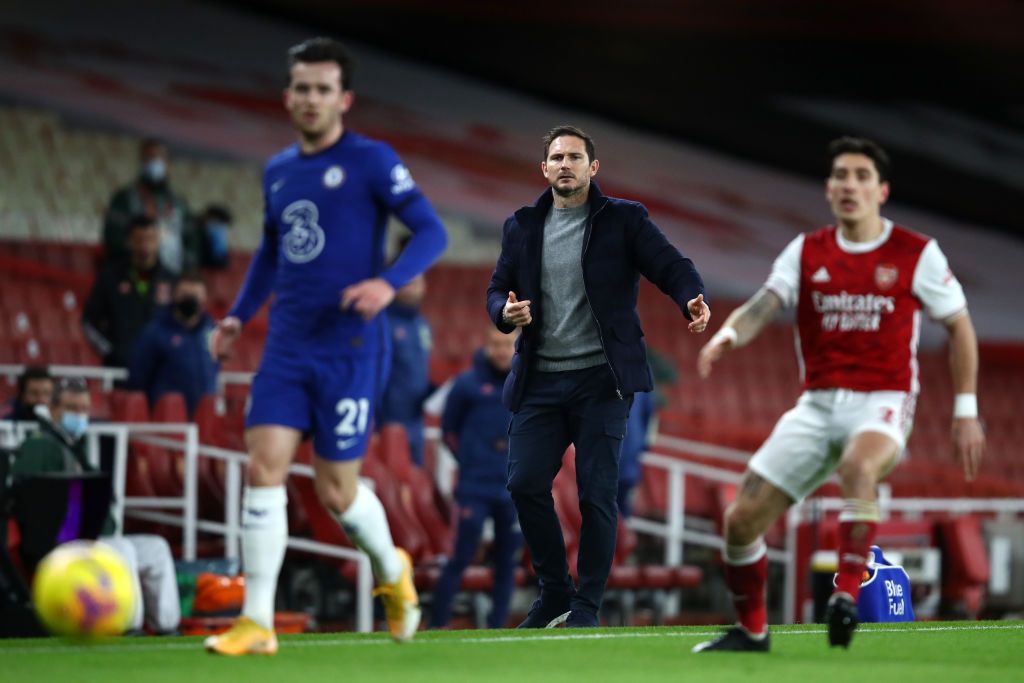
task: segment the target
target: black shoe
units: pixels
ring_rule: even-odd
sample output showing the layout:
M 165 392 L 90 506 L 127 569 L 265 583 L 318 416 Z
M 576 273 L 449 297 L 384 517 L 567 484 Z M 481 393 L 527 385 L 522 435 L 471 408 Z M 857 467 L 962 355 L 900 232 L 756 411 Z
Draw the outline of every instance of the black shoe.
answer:
M 570 615 L 570 597 L 567 595 L 558 599 L 550 597 L 546 599 L 542 596 L 536 599 L 526 618 L 517 628 L 553 628 L 565 622 Z
M 858 624 L 858 610 L 856 604 L 850 596 L 845 593 L 836 593 L 830 597 L 825 617 L 825 621 L 828 627 L 828 639 L 831 646 L 840 646 L 848 648 Z
M 566 620 L 565 625 L 566 628 L 595 628 L 599 626 L 599 621 L 596 615 L 587 611 L 579 609 L 573 609 Z
M 736 626 L 731 628 L 715 639 L 701 643 L 693 647 L 692 652 L 726 651 L 737 652 L 770 652 L 770 636 L 766 630 L 763 638 L 752 638 L 744 628 Z

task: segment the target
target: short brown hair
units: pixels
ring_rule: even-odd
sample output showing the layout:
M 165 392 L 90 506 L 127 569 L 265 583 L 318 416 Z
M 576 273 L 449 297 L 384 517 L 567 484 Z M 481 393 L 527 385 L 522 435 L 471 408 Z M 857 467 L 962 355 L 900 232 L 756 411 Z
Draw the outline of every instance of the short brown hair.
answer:
M 851 136 L 844 136 L 829 142 L 828 151 L 829 175 L 836 158 L 843 154 L 862 154 L 872 160 L 878 173 L 880 182 L 888 182 L 890 178 L 891 164 L 888 153 L 878 144 L 870 139 Z
M 36 365 L 37 366 L 27 366 L 17 378 L 17 394 L 18 398 L 23 397 L 26 389 L 29 382 L 43 380 L 53 382 L 54 378 L 49 371 L 48 367 Z
M 353 76 L 357 62 L 353 54 L 339 41 L 325 37 L 314 37 L 292 47 L 288 51 L 288 72 L 297 63 L 326 62 L 336 62 L 341 70 L 341 90 L 350 90 Z
M 127 235 L 131 235 L 135 230 L 155 228 L 159 228 L 156 218 L 145 213 L 141 212 L 133 214 L 130 218 L 127 228 Z
M 542 139 L 543 143 L 543 156 L 542 160 L 546 160 L 548 155 L 549 147 L 556 138 L 563 136 L 573 136 L 583 140 L 589 160 L 593 161 L 596 157 L 594 141 L 589 135 L 579 128 L 569 125 L 560 125 L 548 131 Z

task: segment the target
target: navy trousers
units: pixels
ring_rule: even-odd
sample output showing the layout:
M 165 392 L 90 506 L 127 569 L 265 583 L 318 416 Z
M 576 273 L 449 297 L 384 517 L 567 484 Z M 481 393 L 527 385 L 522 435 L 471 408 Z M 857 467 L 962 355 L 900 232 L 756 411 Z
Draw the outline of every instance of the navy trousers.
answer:
M 522 544 L 522 538 L 517 528 L 515 507 L 509 499 L 464 498 L 459 500 L 459 520 L 453 556 L 445 566 L 433 593 L 433 608 L 431 618 L 431 628 L 446 627 L 450 619 L 452 602 L 460 586 L 462 574 L 475 556 L 478 548 L 485 520 L 490 516 L 494 521 L 492 609 L 487 621 L 490 628 L 505 628 L 507 624 L 509 605 L 515 585 L 516 556 Z
M 595 367 L 565 372 L 533 372 L 528 379 L 520 409 L 513 415 L 509 432 L 509 466 L 508 487 L 519 515 L 520 523 L 540 585 L 542 598 L 562 599 L 569 594 L 572 609 L 598 614 L 614 555 L 617 523 L 618 461 L 633 395 L 620 398 L 616 392 L 614 379 L 607 364 Z M 579 588 L 575 591 L 569 575 L 565 544 L 552 496 L 553 479 L 561 467 L 563 456 L 570 443 L 575 444 L 577 481 L 582 521 L 578 560 Z

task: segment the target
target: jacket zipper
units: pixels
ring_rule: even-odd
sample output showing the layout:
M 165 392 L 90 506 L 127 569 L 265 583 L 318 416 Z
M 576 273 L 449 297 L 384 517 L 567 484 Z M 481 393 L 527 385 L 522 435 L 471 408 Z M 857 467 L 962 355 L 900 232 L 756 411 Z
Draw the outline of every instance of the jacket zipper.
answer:
M 592 306 L 587 288 L 584 262 L 593 228 L 593 219 L 603 210 L 605 205 L 601 205 L 593 216 L 589 217 L 586 228 L 585 239 L 580 259 L 582 279 L 583 279 L 584 291 L 587 304 L 598 331 L 599 338 L 606 361 L 611 372 L 616 386 L 615 393 L 619 400 L 623 400 L 623 396 L 615 369 L 608 356 L 603 335 L 603 331 Z

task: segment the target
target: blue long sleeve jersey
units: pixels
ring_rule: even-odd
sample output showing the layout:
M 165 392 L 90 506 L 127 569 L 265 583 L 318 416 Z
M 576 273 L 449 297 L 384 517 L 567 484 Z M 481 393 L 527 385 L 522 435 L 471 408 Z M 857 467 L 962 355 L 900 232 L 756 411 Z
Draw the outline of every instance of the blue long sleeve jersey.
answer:
M 366 322 L 358 314 L 339 309 L 342 289 L 367 278 L 381 277 L 397 289 L 422 272 L 442 254 L 448 239 L 441 221 L 396 154 L 387 144 L 347 131 L 333 146 L 312 155 L 301 154 L 297 144 L 287 148 L 268 161 L 262 178 L 265 203 L 264 234 L 230 314 L 245 322 L 254 315 L 272 292 L 276 295 L 271 308 L 265 354 L 367 355 L 379 353 L 385 343 L 386 322 L 382 314 Z M 388 218 L 393 212 L 414 234 L 396 262 L 385 268 L 385 241 Z

